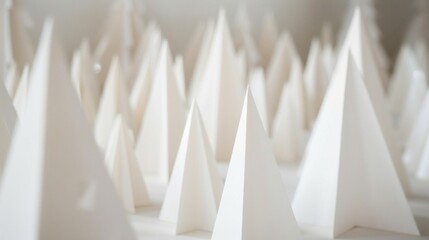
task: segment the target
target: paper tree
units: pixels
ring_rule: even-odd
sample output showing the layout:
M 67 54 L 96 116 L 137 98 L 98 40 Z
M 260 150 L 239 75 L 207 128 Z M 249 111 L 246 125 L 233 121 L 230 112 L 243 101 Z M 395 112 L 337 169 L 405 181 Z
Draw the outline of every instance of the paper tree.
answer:
M 147 192 L 145 183 L 136 157 L 134 151 L 134 143 L 132 130 L 130 130 L 120 115 L 115 119 L 115 123 L 111 133 L 107 150 L 106 149 L 105 161 L 116 189 L 124 205 L 125 209 L 129 212 L 134 213 L 136 207 L 147 206 L 150 202 L 149 196 Z
M 120 113 L 129 126 L 134 126 L 128 99 L 127 89 L 125 85 L 125 81 L 124 74 L 117 58 L 113 58 L 112 62 L 100 102 L 99 109 L 95 121 L 94 129 L 97 142 L 101 149 L 106 150 L 108 139 L 116 117 Z
M 298 222 L 309 224 L 325 228 L 329 237 L 336 237 L 356 226 L 383 230 L 415 235 L 420 235 L 418 230 L 394 166 L 373 106 L 361 74 L 350 54 L 345 60 L 338 63 L 307 147 L 303 171 L 295 195 L 293 203 L 293 209 Z
M 304 141 L 305 131 L 302 125 L 302 116 L 298 115 L 301 106 L 297 105 L 294 96 L 295 92 L 290 81 L 284 85 L 277 116 L 273 123 L 272 142 L 274 151 L 277 161 L 282 162 L 289 162 L 301 160 L 304 148 Z
M 186 114 L 186 108 L 180 95 L 175 74 L 173 70 L 170 52 L 167 42 L 163 41 L 155 70 L 152 89 L 147 104 L 144 116 L 139 134 L 137 135 L 136 148 L 137 157 L 141 164 L 143 173 L 145 176 L 157 178 L 167 184 L 171 173 L 185 122 Z
M 270 125 L 268 119 L 268 112 L 266 88 L 266 83 L 264 73 L 262 68 L 256 68 L 250 73 L 249 80 L 249 87 L 251 90 L 254 97 L 255 103 L 262 121 L 265 129 L 266 129 L 267 133 L 270 133 Z
M 239 67 L 237 63 L 233 45 L 226 19 L 225 14 L 222 10 L 219 14 L 218 20 L 206 61 L 206 65 L 201 80 L 201 84 L 197 92 L 197 100 L 200 106 L 202 117 L 207 130 L 208 135 L 217 160 L 220 161 L 228 161 L 230 157 L 239 120 L 239 113 L 244 97 L 244 91 L 240 77 Z
M 258 114 L 252 95 L 248 89 L 242 112 L 240 122 L 221 201 L 212 236 L 212 240 L 239 239 L 296 239 L 300 233 L 290 206 L 286 190 L 273 154 L 271 148 L 270 142 Z
M 212 39 L 214 32 L 214 23 L 211 21 L 209 21 L 205 29 L 204 33 L 204 37 L 200 46 L 197 59 L 192 73 L 192 77 L 187 87 L 188 91 L 188 100 L 192 101 L 196 96 L 199 88 L 201 84 L 202 75 L 204 72 L 209 53 Z
M 304 74 L 305 88 L 307 104 L 306 108 L 307 112 L 308 124 L 312 124 L 316 118 L 322 102 L 329 81 L 328 77 L 328 73 L 325 65 L 323 62 L 321 45 L 318 40 L 313 40 L 310 47 L 309 54 Z
M 405 139 L 408 139 L 410 133 L 415 123 L 417 116 L 418 115 L 425 97 L 425 95 L 428 89 L 425 74 L 422 70 L 419 71 L 415 71 L 411 79 L 407 79 L 411 82 L 403 104 L 403 108 L 401 112 L 402 116 L 399 120 L 399 128 L 401 136 Z
M 4 168 L 9 147 L 14 130 L 17 119 L 17 114 L 14 107 L 9 95 L 3 83 L 4 82 L 0 82 L 0 181 L 1 179 Z
M 201 118 L 197 104 L 194 102 L 191 107 L 188 118 L 180 145 L 169 185 L 168 186 L 160 215 L 160 219 L 174 223 L 175 227 L 175 233 L 177 234 L 195 230 L 201 230 L 212 231 L 218 208 L 222 192 L 222 179 L 218 171 L 215 159 L 203 124 Z
M 104 239 L 109 240 L 136 239 L 107 173 L 99 151 L 95 143 L 76 94 L 68 77 L 64 58 L 60 57 L 56 43 L 53 37 L 53 22 L 48 20 L 44 27 L 30 77 L 31 81 L 28 98 L 28 105 L 26 116 L 17 128 L 12 141 L 0 193 L 0 239 Z
M 400 158 L 399 147 L 393 131 L 392 121 L 388 112 L 388 105 L 387 100 L 385 97 L 382 75 L 375 58 L 373 50 L 374 47 L 370 39 L 365 20 L 362 15 L 362 14 L 358 7 L 353 13 L 353 17 L 348 30 L 345 40 L 338 57 L 337 63 L 346 61 L 350 52 L 356 61 L 357 67 L 363 74 L 363 79 L 373 106 L 381 128 L 396 170 L 400 179 L 405 192 L 408 192 L 409 186 L 405 170 Z
M 287 81 L 290 74 L 293 59 L 299 58 L 298 54 L 292 39 L 289 33 L 283 33 L 280 37 L 276 45 L 274 52 L 267 69 L 267 98 L 269 114 L 269 122 L 273 121 L 275 115 L 277 110 L 278 104 L 281 94 L 282 87 Z
M 394 68 L 394 72 L 388 90 L 388 94 L 390 107 L 391 111 L 395 117 L 399 117 L 401 113 L 406 96 L 407 91 L 409 88 L 410 83 L 409 79 L 412 78 L 413 71 L 419 70 L 418 61 L 410 46 L 404 44 L 400 51 L 399 56 Z
M 259 35 L 258 43 L 258 47 L 261 57 L 261 65 L 265 68 L 266 68 L 273 54 L 276 43 L 278 38 L 279 32 L 278 27 L 277 27 L 273 13 L 269 12 L 268 12 L 264 14 L 264 17 L 261 29 Z
M 28 90 L 29 72 L 29 67 L 25 66 L 21 76 L 17 90 L 15 96 L 13 100 L 13 103 L 19 117 L 19 118 L 23 118 L 25 112 L 27 101 Z
M 424 149 L 426 139 L 429 133 L 429 92 L 427 92 L 424 99 L 416 121 L 408 139 L 405 144 L 405 147 L 403 159 L 409 173 L 415 174 L 420 163 Z
M 161 45 L 161 38 L 159 32 L 149 39 L 148 48 L 139 66 L 138 74 L 134 82 L 134 84 L 131 90 L 130 101 L 131 108 L 134 115 L 134 132 L 138 133 L 140 129 L 143 120 L 146 107 L 153 81 L 152 81 L 155 68 Z
M 72 81 L 77 91 L 83 108 L 89 122 L 92 127 L 96 117 L 98 104 L 100 97 L 100 87 L 95 76 L 94 65 L 90 55 L 89 43 L 84 41 L 81 45 L 80 49 L 74 53 L 72 63 L 71 73 Z

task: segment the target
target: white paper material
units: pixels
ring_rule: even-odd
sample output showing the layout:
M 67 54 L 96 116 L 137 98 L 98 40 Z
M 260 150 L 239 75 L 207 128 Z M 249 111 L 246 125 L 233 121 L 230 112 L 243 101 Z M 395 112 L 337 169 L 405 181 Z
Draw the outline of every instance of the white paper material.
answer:
M 15 96 L 13 100 L 13 104 L 15 108 L 19 118 L 22 119 L 26 110 L 28 90 L 29 78 L 29 67 L 25 66 L 21 76 L 17 90 Z
M 189 85 L 192 78 L 193 73 L 195 70 L 195 66 L 197 65 L 199 53 L 201 48 L 204 43 L 205 33 L 206 29 L 210 23 L 208 21 L 207 23 L 203 22 L 204 23 L 199 23 L 195 29 L 186 47 L 183 59 L 184 59 L 184 72 L 186 83 L 186 87 L 187 89 Z
M 127 84 L 132 90 L 135 89 L 131 86 L 136 86 L 138 79 L 139 81 L 140 75 L 142 70 L 141 69 L 145 61 L 149 58 L 154 58 L 150 61 L 155 61 L 158 56 L 161 43 L 161 35 L 159 27 L 153 22 L 149 22 L 149 23 L 144 30 L 134 53 L 133 60 L 128 79 Z
M 324 45 L 322 48 L 322 57 L 324 65 L 327 71 L 329 77 L 331 76 L 335 66 L 336 60 L 336 55 L 335 53 L 332 45 Z
M 186 102 L 186 87 L 184 71 L 183 59 L 182 56 L 178 55 L 175 59 L 173 69 L 176 76 L 177 83 L 178 89 L 179 87 L 179 92 L 182 98 L 183 102 Z
M 134 139 L 132 131 L 126 124 L 126 123 L 119 114 L 115 120 L 114 126 L 111 133 L 105 156 L 105 162 L 118 194 L 122 201 L 127 212 L 135 213 L 136 208 L 150 204 L 150 199 L 146 187 L 134 150 Z
M 282 87 L 289 77 L 293 59 L 299 58 L 298 54 L 295 47 L 292 39 L 289 33 L 283 33 L 278 40 L 274 52 L 267 69 L 267 95 L 269 115 L 269 121 L 272 122 L 277 111 L 279 99 L 280 99 Z
M 429 133 L 429 93 L 427 91 L 424 99 L 416 121 L 414 125 L 413 129 L 406 143 L 405 144 L 405 148 L 403 156 L 403 160 L 408 171 L 410 173 L 413 175 L 415 174 L 420 163 L 424 149 L 426 140 Z
M 163 41 L 154 74 L 153 85 L 146 107 L 144 116 L 140 130 L 137 136 L 136 147 L 136 153 L 141 165 L 144 176 L 155 178 L 164 183 L 168 182 L 173 166 L 185 122 L 186 114 L 186 107 L 180 95 L 175 74 L 173 70 L 170 51 L 167 42 Z
M 12 0 L 1 1 L 1 5 L 0 10 L 1 10 L 0 27 L 0 52 L 2 53 L 0 56 L 0 77 L 4 80 L 6 75 L 7 69 L 13 62 L 12 43 L 10 25 L 10 10 L 12 6 Z
M 151 38 L 148 38 L 147 49 L 143 52 L 146 53 L 142 57 L 141 62 L 138 69 L 138 73 L 133 86 L 131 89 L 130 100 L 130 104 L 134 117 L 134 131 L 136 134 L 139 132 L 143 119 L 148 99 L 152 85 L 152 81 L 155 67 L 156 67 L 158 57 L 161 45 L 161 37 L 158 31 L 156 35 L 155 33 Z
M 191 107 L 180 145 L 170 181 L 165 196 L 160 215 L 160 219 L 174 223 L 176 234 L 197 230 L 212 231 L 221 197 L 223 185 L 222 179 L 218 171 L 215 159 L 200 114 L 197 104 L 194 102 Z
M 327 87 L 329 82 L 328 73 L 324 64 L 323 61 L 320 42 L 317 40 L 313 40 L 310 47 L 309 54 L 304 74 L 305 88 L 307 104 L 306 108 L 307 110 L 308 123 L 310 127 L 316 118 L 322 102 Z
M 422 152 L 421 158 L 419 162 L 419 165 L 416 172 L 416 177 L 419 179 L 428 181 L 429 179 L 429 139 L 427 136 L 426 139 L 424 143 L 424 148 Z
M 101 239 L 111 240 L 124 239 L 136 239 L 104 166 L 100 153 L 93 139 L 90 128 L 87 124 L 77 96 L 67 75 L 65 60 L 60 57 L 56 43 L 53 38 L 53 25 L 49 19 L 45 25 L 30 76 L 28 109 L 26 116 L 17 128 L 12 141 L 0 193 L 0 239 L 80 239 L 84 240 Z
M 411 81 L 410 80 L 413 76 L 414 71 L 420 70 L 418 62 L 415 55 L 412 50 L 408 45 L 405 45 L 401 48 L 398 59 L 395 65 L 394 72 L 388 90 L 389 106 L 392 113 L 396 118 L 400 117 L 404 104 L 407 92 L 410 86 Z
M 247 79 L 247 68 L 246 57 L 246 53 L 244 49 L 240 49 L 237 51 L 236 58 L 236 67 L 238 74 L 238 79 L 242 84 L 244 89 L 248 84 Z
M 273 54 L 276 43 L 278 39 L 279 32 L 274 16 L 272 12 L 265 13 L 261 29 L 259 33 L 258 47 L 261 58 L 260 62 L 262 67 L 267 68 L 270 60 Z
M 265 129 L 268 134 L 270 133 L 270 125 L 268 119 L 268 109 L 266 91 L 266 82 L 263 70 L 262 68 L 256 68 L 250 73 L 249 78 L 249 88 L 251 89 L 258 112 Z
M 298 222 L 309 224 L 323 228 L 330 237 L 336 237 L 356 226 L 414 235 L 420 235 L 394 166 L 373 106 L 359 70 L 351 54 L 346 59 L 338 63 L 308 145 L 302 175 L 296 191 L 293 203 L 294 212 Z
M 299 235 L 299 230 L 289 203 L 287 193 L 271 148 L 270 142 L 259 116 L 251 93 L 248 91 L 245 99 L 240 122 L 222 197 L 211 240 L 240 239 L 296 239 Z
M 193 71 L 191 80 L 188 85 L 187 90 L 188 88 L 188 101 L 192 101 L 196 96 L 201 84 L 202 75 L 205 69 L 210 49 L 212 38 L 213 40 L 214 28 L 214 23 L 211 21 L 209 21 L 205 29 L 203 41 L 200 46 L 197 59 Z
M 80 49 L 74 53 L 72 61 L 71 73 L 72 81 L 77 92 L 83 108 L 91 127 L 93 127 L 97 112 L 98 103 L 100 98 L 100 87 L 95 77 L 94 64 L 91 58 L 89 50 L 89 43 L 84 41 L 81 45 Z
M 94 130 L 96 139 L 98 144 L 101 149 L 106 150 L 108 139 L 116 117 L 120 113 L 129 126 L 134 126 L 128 99 L 127 89 L 125 85 L 125 78 L 120 64 L 117 58 L 113 58 L 112 62 L 100 102 L 98 112 L 95 121 Z
M 203 120 L 206 127 L 209 138 L 217 160 L 220 161 L 229 161 L 232 150 L 239 119 L 241 105 L 244 98 L 244 91 L 240 77 L 240 72 L 236 69 L 240 69 L 237 63 L 234 49 L 226 19 L 225 14 L 222 10 L 219 15 L 209 52 L 206 60 L 206 64 L 200 81 L 201 81 L 196 98 L 201 110 Z
M 300 121 L 302 116 L 299 115 L 299 105 L 297 105 L 294 97 L 295 91 L 291 83 L 286 83 L 283 88 L 283 92 L 281 98 L 277 116 L 273 123 L 272 134 L 272 142 L 275 156 L 278 162 L 292 162 L 301 160 L 304 149 L 304 141 L 305 131 Z
M 0 139 L 0 177 L 1 179 L 4 168 L 9 147 L 14 130 L 17 119 L 17 114 L 15 110 L 9 95 L 3 83 L 4 82 L 0 82 Z
M 403 108 L 401 112 L 402 114 L 399 124 L 399 128 L 401 136 L 405 139 L 408 139 L 410 133 L 415 123 L 418 114 L 421 108 L 425 95 L 427 91 L 427 80 L 423 72 L 424 71 L 415 71 L 411 79 L 409 79 L 410 85 L 408 92 L 404 101 Z
M 389 151 L 405 192 L 409 192 L 408 180 L 404 167 L 401 161 L 398 143 L 393 131 L 392 121 L 388 112 L 388 104 L 384 92 L 383 81 L 379 69 L 372 51 L 373 47 L 370 43 L 369 34 L 360 10 L 356 9 L 353 16 L 347 35 L 339 55 L 337 64 L 344 61 L 350 52 L 356 61 L 358 68 L 363 74 L 363 78 L 369 95 L 374 108 L 384 136 L 389 149 Z

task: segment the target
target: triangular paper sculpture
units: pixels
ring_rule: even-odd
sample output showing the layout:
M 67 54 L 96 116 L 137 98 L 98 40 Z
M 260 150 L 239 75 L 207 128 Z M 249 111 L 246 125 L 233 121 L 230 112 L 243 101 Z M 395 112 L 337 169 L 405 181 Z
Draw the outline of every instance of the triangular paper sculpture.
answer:
M 218 20 L 206 61 L 206 65 L 201 80 L 201 84 L 197 94 L 197 100 L 200 106 L 202 115 L 213 150 L 218 161 L 228 161 L 231 154 L 240 115 L 240 110 L 244 96 L 244 91 L 240 77 L 240 71 L 236 70 L 241 68 L 237 63 L 234 49 L 224 11 L 219 12 Z
M 238 49 L 242 49 L 245 51 L 246 61 L 249 66 L 254 66 L 259 63 L 260 59 L 259 53 L 253 38 L 251 25 L 245 5 L 240 5 L 237 10 L 235 21 L 233 28 L 233 37 L 235 45 Z
M 122 201 L 126 210 L 131 213 L 135 213 L 135 208 L 150 204 L 150 199 L 146 187 L 134 150 L 134 137 L 132 130 L 130 130 L 120 115 L 115 119 L 115 123 L 111 133 L 105 157 L 105 162 L 118 194 Z
M 72 81 L 76 89 L 83 108 L 89 123 L 93 127 L 97 112 L 97 107 L 100 96 L 100 87 L 95 77 L 95 73 L 93 69 L 94 64 L 92 62 L 90 58 L 89 48 L 88 43 L 83 42 L 80 48 L 80 50 L 74 53 L 72 61 L 71 73 Z
M 183 60 L 182 56 L 178 55 L 175 59 L 173 69 L 176 76 L 177 83 L 178 89 L 179 87 L 179 92 L 183 100 L 183 102 L 186 102 L 186 91 L 184 69 Z
M 392 121 L 388 109 L 388 104 L 384 92 L 383 80 L 372 50 L 373 46 L 371 45 L 366 26 L 360 10 L 356 9 L 353 14 L 353 17 L 344 42 L 338 57 L 337 64 L 346 61 L 350 52 L 352 54 L 360 71 L 363 73 L 363 78 L 374 109 L 385 139 L 396 170 L 400 179 L 405 192 L 408 192 L 409 188 L 408 179 L 403 165 L 401 161 L 399 147 L 393 128 Z
M 267 97 L 269 120 L 271 123 L 274 118 L 275 114 L 277 110 L 278 104 L 281 94 L 282 87 L 289 77 L 293 59 L 299 58 L 298 54 L 295 47 L 292 39 L 289 33 L 283 33 L 279 39 L 277 43 L 272 57 L 268 66 L 267 73 Z
M 152 89 L 147 103 L 146 108 L 136 143 L 136 154 L 141 164 L 143 173 L 145 177 L 149 177 L 156 178 L 162 182 L 167 183 L 169 179 L 174 163 L 185 121 L 186 115 L 186 107 L 180 95 L 175 74 L 172 67 L 172 61 L 167 41 L 163 41 L 160 53 L 155 70 Z
M 17 71 L 15 63 L 11 63 L 7 69 L 6 75 L 4 79 L 5 85 L 8 92 L 11 98 L 13 99 L 16 93 L 17 88 L 19 84 L 19 75 Z
M 329 81 L 327 72 L 326 67 L 323 62 L 320 42 L 317 40 L 313 40 L 311 45 L 307 62 L 304 74 L 305 87 L 306 91 L 307 106 L 306 107 L 307 111 L 308 123 L 311 125 L 316 118 L 322 102 Z
M 228 170 L 224 189 L 211 240 L 238 239 L 296 239 L 299 235 L 299 230 L 289 203 L 287 192 L 282 180 L 280 172 L 271 149 L 270 142 L 260 119 L 251 93 L 248 91 L 245 99 L 233 152 Z
M 203 124 L 201 118 L 197 104 L 194 102 L 191 107 L 186 124 L 169 184 L 166 193 L 160 215 L 160 219 L 174 223 L 176 234 L 197 230 L 212 231 L 221 197 L 223 185 L 222 179 L 218 171 L 215 159 Z
M 322 57 L 325 68 L 327 71 L 329 77 L 331 76 L 335 66 L 336 60 L 336 56 L 332 45 L 325 45 L 323 46 L 322 47 Z
M 272 12 L 267 12 L 269 13 L 265 13 L 264 18 L 262 25 L 261 30 L 259 34 L 258 47 L 261 58 L 261 65 L 265 68 L 267 67 L 270 60 L 273 54 L 276 43 L 278 38 L 279 32 L 278 28 L 275 21 L 274 16 Z
M 408 45 L 404 45 L 401 49 L 398 59 L 395 65 L 394 71 L 388 90 L 388 95 L 390 107 L 391 111 L 395 118 L 398 118 L 401 113 L 405 100 L 407 92 L 410 86 L 411 81 L 410 80 L 413 76 L 413 72 L 420 70 L 420 68 L 416 57 L 412 50 Z
M 415 71 L 411 79 L 407 79 L 410 81 L 410 85 L 408 91 L 404 100 L 403 107 L 399 121 L 399 128 L 401 136 L 405 139 L 408 139 L 410 132 L 411 132 L 424 100 L 425 95 L 427 91 L 427 80 L 424 73 L 420 70 L 421 71 Z
M 289 162 L 302 160 L 301 159 L 304 149 L 304 141 L 305 131 L 302 124 L 302 117 L 299 113 L 303 106 L 300 106 L 295 99 L 296 93 L 295 89 L 293 87 L 291 82 L 284 85 L 277 115 L 273 122 L 272 133 L 272 142 L 275 156 L 278 162 Z
M 403 160 L 408 171 L 410 173 L 414 175 L 416 172 L 422 158 L 422 155 L 425 147 L 426 139 L 429 133 L 429 91 L 427 91 L 421 107 L 418 116 L 411 133 L 405 144 L 405 148 L 403 156 Z
M 150 22 L 143 32 L 138 45 L 134 54 L 133 60 L 128 79 L 128 86 L 131 87 L 136 85 L 141 73 L 141 68 L 145 61 L 149 58 L 155 58 L 151 61 L 156 61 L 157 55 L 158 57 L 162 37 L 158 26 L 154 22 Z
M 1 179 L 6 160 L 7 155 L 9 148 L 10 143 L 17 119 L 17 114 L 15 110 L 9 95 L 2 81 L 0 81 L 0 182 Z
M 303 170 L 295 195 L 293 203 L 294 212 L 298 222 L 320 227 L 331 237 L 336 237 L 354 227 L 364 227 L 415 235 L 420 235 L 395 169 L 375 112 L 361 75 L 351 54 L 345 60 L 338 63 L 307 147 Z
M 254 100 L 257 108 L 265 129 L 266 129 L 267 133 L 270 133 L 270 125 L 268 121 L 268 115 L 266 89 L 266 83 L 264 73 L 262 68 L 256 68 L 250 73 L 249 80 L 249 88 L 251 89 Z
M 131 91 L 130 100 L 130 104 L 134 117 L 134 132 L 137 133 L 139 132 L 144 115 L 145 110 L 152 84 L 152 80 L 161 45 L 161 38 L 159 34 L 155 34 L 153 37 L 148 40 L 147 46 L 138 69 L 138 73 Z
M 125 85 L 125 78 L 120 64 L 117 58 L 113 58 L 112 62 L 100 102 L 98 112 L 95 121 L 94 129 L 97 142 L 101 149 L 105 150 L 107 146 L 107 142 L 116 117 L 120 113 L 129 126 L 134 126 L 128 99 L 127 89 Z
M 192 77 L 190 81 L 187 86 L 188 92 L 188 100 L 193 100 L 196 96 L 201 83 L 202 74 L 203 74 L 206 66 L 211 44 L 213 38 L 214 30 L 214 24 L 211 20 L 207 24 L 204 34 L 203 42 L 201 44 L 196 62 L 193 70 Z
M 26 108 L 28 92 L 29 72 L 29 67 L 25 66 L 20 79 L 18 88 L 17 89 L 15 96 L 13 100 L 13 103 L 19 118 L 23 118 Z
M 188 87 L 197 63 L 198 59 L 199 52 L 201 48 L 204 43 L 205 33 L 206 29 L 210 23 L 208 22 L 206 23 L 202 23 L 198 24 L 194 31 L 194 33 L 192 34 L 187 46 L 185 50 L 184 59 L 184 70 L 186 82 L 186 87 Z
M 140 33 L 135 30 L 141 28 L 135 25 L 142 21 L 132 21 L 136 14 L 138 15 L 138 8 L 135 7 L 136 1 L 114 1 L 108 11 L 106 19 L 102 28 L 97 46 L 94 53 L 94 58 L 96 62 L 100 67 L 100 70 L 97 76 L 101 83 L 105 80 L 108 73 L 111 62 L 116 55 L 120 63 L 121 63 L 125 73 L 128 73 L 128 68 L 131 67 L 130 60 L 131 62 L 131 52 L 135 46 L 137 38 L 140 37 Z
M 12 141 L 0 191 L 0 239 L 80 239 L 84 240 L 97 239 L 115 240 L 122 239 L 136 239 L 107 173 L 99 151 L 94 141 L 90 128 L 87 124 L 77 96 L 67 75 L 65 60 L 59 56 L 58 48 L 53 38 L 53 22 L 48 20 L 41 35 L 39 46 L 31 72 L 26 118 L 18 125 Z

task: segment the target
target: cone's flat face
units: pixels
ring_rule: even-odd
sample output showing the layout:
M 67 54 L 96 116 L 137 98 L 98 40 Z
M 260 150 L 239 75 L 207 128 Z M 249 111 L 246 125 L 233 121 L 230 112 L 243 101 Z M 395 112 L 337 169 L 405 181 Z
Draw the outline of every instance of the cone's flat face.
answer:
M 279 239 L 296 238 L 299 234 L 298 228 L 291 209 L 289 206 L 287 194 L 281 178 L 279 170 L 274 158 L 268 138 L 258 114 L 253 98 L 248 90 L 242 113 L 229 169 L 221 202 L 212 237 L 213 240 L 222 239 Z
M 195 103 L 193 103 L 184 132 L 172 174 L 171 180 L 168 187 L 160 215 L 161 220 L 169 221 L 175 224 L 176 233 L 181 233 L 196 230 L 201 230 L 212 231 L 217 212 L 222 190 L 222 180 L 218 172 L 213 152 L 210 146 L 207 135 L 201 120 L 199 110 Z
M 58 54 L 52 35 L 52 22 L 48 21 L 45 26 L 32 70 L 27 116 L 19 126 L 13 140 L 8 158 L 10 162 L 7 166 L 2 184 L 0 202 L 0 239 L 112 239 L 134 239 L 134 235 L 117 198 L 102 162 L 100 153 L 94 142 L 90 129 L 86 122 L 76 94 L 66 74 L 65 62 Z
M 359 71 L 350 55 L 348 61 L 338 64 L 328 92 L 323 104 L 319 119 L 315 126 L 314 131 L 308 146 L 303 173 L 295 195 L 293 207 L 298 221 L 326 228 L 329 235 L 335 237 L 356 226 L 392 231 L 415 235 L 420 235 L 409 207 L 396 172 L 368 93 Z M 378 191 L 383 187 L 383 192 Z

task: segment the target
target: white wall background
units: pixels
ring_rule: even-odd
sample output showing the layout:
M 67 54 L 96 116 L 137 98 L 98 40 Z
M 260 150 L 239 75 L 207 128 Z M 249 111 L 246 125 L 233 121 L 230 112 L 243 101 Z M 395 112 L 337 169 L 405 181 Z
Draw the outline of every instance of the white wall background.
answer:
M 219 7 L 224 6 L 231 20 L 238 5 L 245 3 L 256 31 L 265 11 L 269 10 L 273 11 L 279 26 L 283 29 L 288 29 L 293 36 L 301 55 L 306 56 L 311 39 L 318 34 L 323 23 L 329 20 L 337 30 L 342 19 L 344 10 L 348 1 L 344 0 L 249 0 L 245 1 L 233 0 L 142 0 L 145 7 L 145 17 L 155 19 L 161 27 L 164 34 L 170 41 L 173 51 L 180 53 L 198 21 L 216 17 Z M 35 29 L 34 38 L 37 39 L 43 20 L 47 16 L 54 16 L 57 22 L 58 30 L 66 48 L 69 52 L 78 45 L 82 38 L 88 35 L 93 41 L 109 4 L 112 0 L 20 0 L 35 20 Z M 402 38 L 403 32 L 413 14 L 412 7 L 414 0 L 375 0 L 379 18 L 379 22 L 383 35 L 383 43 L 390 54 L 395 55 Z

